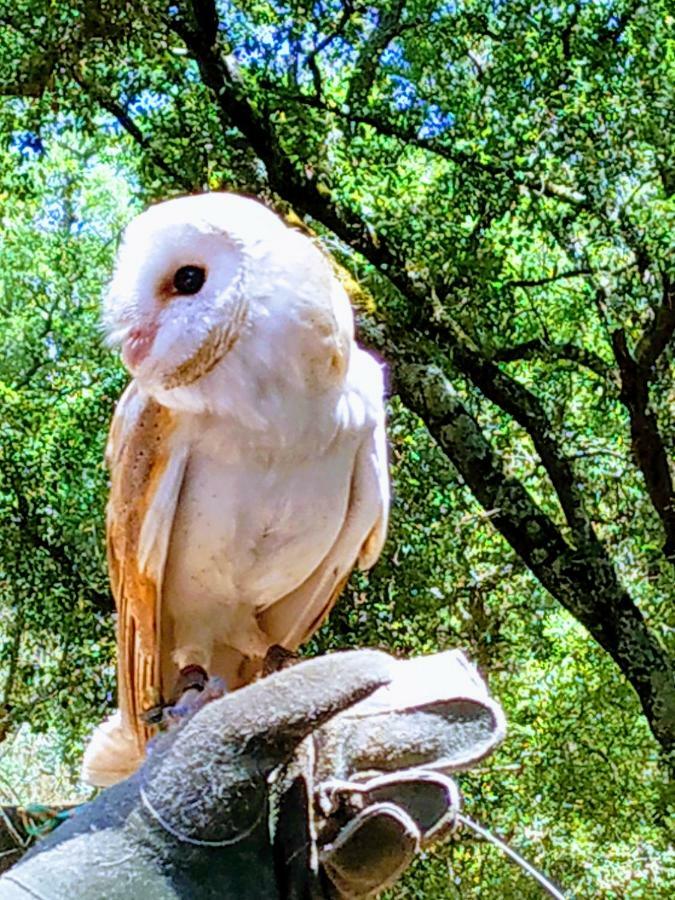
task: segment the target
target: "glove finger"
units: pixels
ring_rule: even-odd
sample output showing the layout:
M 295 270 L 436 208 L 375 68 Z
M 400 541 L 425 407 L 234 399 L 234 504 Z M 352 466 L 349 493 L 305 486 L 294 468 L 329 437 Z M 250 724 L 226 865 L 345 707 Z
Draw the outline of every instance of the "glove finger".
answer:
M 200 740 L 191 750 L 201 756 L 205 739 L 211 743 L 210 751 L 218 752 L 218 746 L 233 745 L 239 748 L 242 742 L 261 751 L 268 757 L 270 769 L 281 763 L 302 739 L 333 716 L 367 697 L 390 680 L 393 661 L 387 654 L 371 649 L 335 653 L 305 661 L 271 675 L 209 704 L 187 722 L 173 745 L 177 748 L 192 743 L 193 735 L 200 734 Z
M 375 896 L 398 879 L 411 862 L 419 848 L 419 833 L 414 821 L 401 809 L 392 803 L 378 803 L 360 812 L 342 829 L 333 843 L 324 848 L 320 855 L 320 861 L 324 872 L 334 887 L 336 896 L 345 900 Z
M 393 803 L 405 811 L 416 824 L 420 832 L 422 847 L 426 847 L 444 836 L 455 827 L 457 814 L 461 804 L 458 788 L 450 778 L 439 773 L 413 770 L 372 779 L 363 786 L 369 804 L 386 802 Z
M 347 728 L 340 728 L 341 722 L 329 723 L 331 731 L 344 748 L 342 757 L 350 759 L 350 778 L 360 772 L 365 780 L 375 771 L 389 771 L 416 767 L 450 772 L 469 767 L 491 752 L 502 737 L 493 712 L 490 707 L 459 700 L 403 713 L 356 720 L 348 733 Z
M 469 767 L 492 751 L 505 735 L 505 720 L 500 706 L 489 697 L 486 686 L 461 652 L 450 652 L 392 663 L 392 680 L 384 687 L 328 724 L 322 731 L 322 748 L 317 767 L 317 778 L 323 780 L 333 775 L 350 780 L 367 780 L 376 772 L 415 768 L 431 769 L 445 773 Z M 340 761 L 339 772 L 335 768 L 335 759 Z
M 233 843 L 253 831 L 263 818 L 267 793 L 266 778 L 273 769 L 288 760 L 298 743 L 309 733 L 335 714 L 366 697 L 389 680 L 392 661 L 385 653 L 364 650 L 339 653 L 307 661 L 277 673 L 211 703 L 189 719 L 176 735 L 158 746 L 141 771 L 141 795 L 146 812 L 167 831 L 184 842 L 215 846 Z

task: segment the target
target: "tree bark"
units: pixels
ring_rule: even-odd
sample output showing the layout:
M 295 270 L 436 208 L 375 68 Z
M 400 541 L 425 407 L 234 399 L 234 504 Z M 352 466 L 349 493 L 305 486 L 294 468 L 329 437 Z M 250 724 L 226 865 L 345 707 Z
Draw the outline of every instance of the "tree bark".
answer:
M 544 586 L 589 632 L 613 658 L 635 690 L 653 732 L 672 763 L 675 752 L 675 680 L 668 656 L 649 629 L 643 615 L 618 580 L 613 567 L 600 548 L 587 545 L 582 549 L 569 546 L 550 518 L 543 513 L 520 482 L 506 475 L 475 420 L 457 398 L 444 374 L 434 366 L 404 365 L 395 367 L 398 392 L 408 407 L 419 412 L 438 444 L 449 457 L 483 507 L 491 511 L 490 520 Z
M 671 564 L 675 564 L 675 496 L 668 455 L 659 428 L 656 416 L 650 405 L 649 392 L 656 360 L 671 338 L 675 324 L 675 316 L 656 317 L 663 326 L 663 330 L 655 328 L 652 342 L 644 336 L 634 355 L 629 351 L 625 335 L 621 329 L 612 333 L 612 343 L 620 374 L 621 384 L 620 398 L 628 412 L 630 423 L 631 443 L 634 459 L 644 478 L 646 488 L 651 501 L 661 520 L 665 535 L 663 550 L 665 557 Z M 669 301 L 672 307 L 672 294 Z

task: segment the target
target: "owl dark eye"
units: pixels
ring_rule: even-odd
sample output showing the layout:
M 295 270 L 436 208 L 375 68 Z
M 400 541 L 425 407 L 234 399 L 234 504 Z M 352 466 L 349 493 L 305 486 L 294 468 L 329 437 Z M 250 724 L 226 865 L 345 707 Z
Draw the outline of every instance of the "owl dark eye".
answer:
M 205 269 L 199 266 L 189 265 L 181 267 L 175 272 L 173 282 L 175 290 L 180 294 L 187 295 L 193 295 L 199 292 L 204 284 L 206 279 L 206 274 Z

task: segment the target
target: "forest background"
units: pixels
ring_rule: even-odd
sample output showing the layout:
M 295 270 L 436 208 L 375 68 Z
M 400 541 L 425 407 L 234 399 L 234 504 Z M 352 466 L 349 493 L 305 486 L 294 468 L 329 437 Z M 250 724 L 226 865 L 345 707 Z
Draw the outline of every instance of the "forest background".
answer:
M 107 426 L 127 376 L 102 342 L 97 314 L 120 230 L 148 202 L 187 192 L 228 189 L 252 193 L 313 233 L 342 266 L 358 311 L 360 340 L 386 360 L 390 393 L 389 434 L 394 481 L 393 522 L 384 555 L 372 574 L 355 575 L 332 616 L 305 652 L 370 644 L 408 655 L 461 646 L 477 661 L 508 716 L 510 737 L 492 759 L 459 779 L 470 815 L 493 828 L 578 898 L 675 897 L 675 858 L 668 842 L 675 729 L 673 668 L 675 512 L 673 499 L 675 270 L 672 235 L 675 209 L 674 17 L 666 0 L 574 0 L 565 4 L 514 0 L 181 0 L 175 3 L 18 0 L 0 6 L 0 791 L 6 802 L 85 797 L 76 773 L 84 738 L 114 703 L 114 618 L 106 573 L 103 528 L 107 481 L 102 459 Z M 489 847 L 463 836 L 417 861 L 392 898 L 535 898 L 540 890 Z

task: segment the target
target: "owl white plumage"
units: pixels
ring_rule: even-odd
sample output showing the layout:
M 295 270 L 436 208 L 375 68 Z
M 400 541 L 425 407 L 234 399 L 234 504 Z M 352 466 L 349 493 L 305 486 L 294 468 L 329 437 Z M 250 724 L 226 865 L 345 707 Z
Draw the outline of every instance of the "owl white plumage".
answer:
M 277 644 L 293 651 L 324 621 L 353 567 L 369 568 L 380 555 L 387 527 L 389 492 L 384 424 L 383 379 L 380 364 L 355 344 L 352 311 L 346 294 L 327 259 L 308 236 L 290 227 L 258 201 L 238 195 L 213 193 L 159 203 L 136 218 L 126 229 L 105 305 L 104 322 L 111 341 L 119 344 L 133 380 L 116 406 L 106 455 L 112 479 L 107 522 L 110 576 L 118 610 L 119 711 L 96 730 L 84 758 L 83 776 L 92 783 L 106 786 L 132 773 L 141 762 L 149 733 L 141 716 L 170 695 L 182 674 L 198 672 L 221 678 L 233 689 L 254 677 L 269 647 Z

